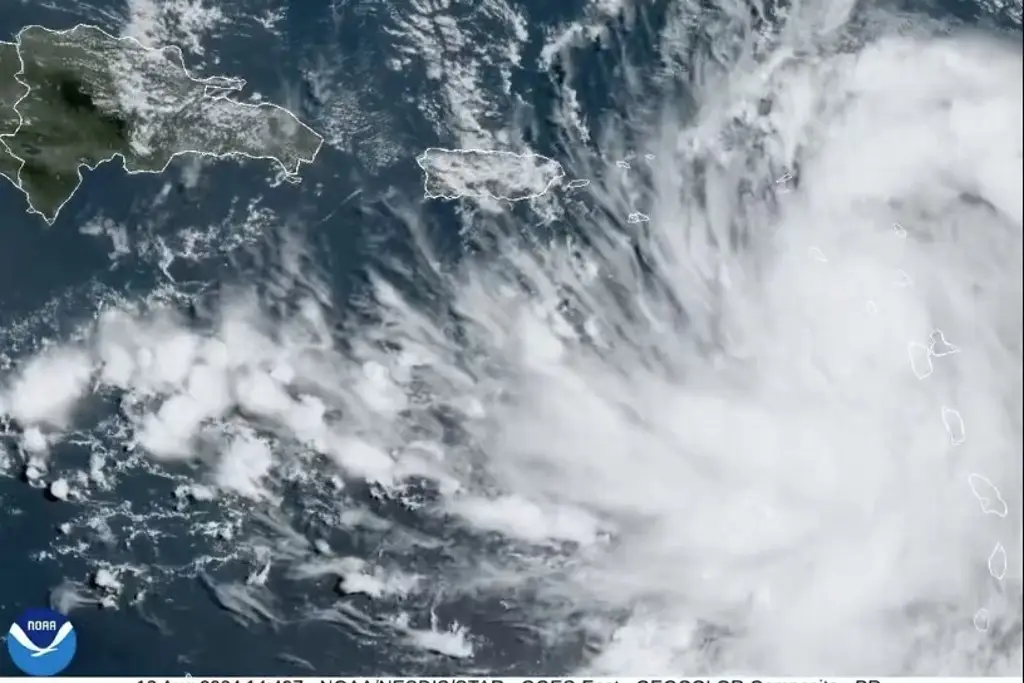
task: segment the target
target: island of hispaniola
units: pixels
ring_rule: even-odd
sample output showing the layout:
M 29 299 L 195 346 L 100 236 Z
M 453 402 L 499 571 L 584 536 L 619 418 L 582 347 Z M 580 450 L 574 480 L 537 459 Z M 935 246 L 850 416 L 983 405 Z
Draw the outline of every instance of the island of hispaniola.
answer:
M 54 30 L 34 24 L 19 31 L 13 42 L 0 42 L 0 174 L 24 193 L 30 210 L 51 224 L 82 183 L 81 171 L 120 157 L 127 173 L 161 173 L 175 157 L 185 154 L 260 159 L 276 162 L 287 175 L 295 176 L 302 165 L 314 161 L 323 138 L 284 107 L 269 103 L 246 104 L 231 97 L 245 82 L 225 77 L 196 78 L 189 74 L 178 47 L 150 48 L 130 37 L 116 37 L 95 26 L 81 24 L 67 30 Z

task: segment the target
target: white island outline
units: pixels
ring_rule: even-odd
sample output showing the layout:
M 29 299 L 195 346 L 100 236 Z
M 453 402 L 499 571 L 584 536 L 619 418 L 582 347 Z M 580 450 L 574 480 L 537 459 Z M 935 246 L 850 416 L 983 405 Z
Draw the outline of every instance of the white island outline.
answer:
M 323 146 L 324 137 L 303 122 L 291 111 L 279 105 L 267 102 L 252 104 L 230 99 L 225 93 L 240 90 L 245 84 L 245 79 L 223 76 L 200 78 L 193 75 L 186 66 L 182 49 L 175 44 L 151 48 L 132 36 L 117 37 L 95 24 L 80 23 L 70 28 L 61 30 L 51 29 L 38 24 L 29 24 L 19 30 L 13 43 L 4 41 L 8 45 L 16 45 L 19 62 L 19 68 L 14 78 L 27 89 L 12 106 L 18 117 L 18 126 L 12 133 L 0 134 L 0 143 L 11 157 L 20 162 L 16 179 L 7 178 L 25 197 L 28 206 L 26 213 L 38 215 L 50 226 L 55 222 L 64 206 L 71 200 L 83 183 L 82 169 L 94 170 L 101 165 L 120 157 L 122 170 L 128 175 L 163 173 L 177 157 L 192 154 L 220 160 L 233 157 L 276 162 L 287 176 L 296 176 L 302 165 L 313 163 Z M 159 169 L 128 169 L 124 152 L 116 152 L 94 164 L 81 163 L 76 167 L 77 181 L 75 189 L 58 207 L 51 217 L 38 210 L 33 203 L 30 193 L 22 186 L 21 173 L 26 161 L 15 154 L 4 140 L 18 134 L 24 122 L 24 118 L 18 107 L 31 93 L 32 85 L 23 79 L 25 63 L 21 48 L 22 35 L 33 28 L 57 35 L 63 35 L 83 29 L 92 29 L 117 42 L 130 43 L 148 53 L 170 54 L 186 79 L 204 86 L 204 97 L 212 101 L 228 101 L 234 106 L 255 109 L 270 107 L 285 112 L 318 140 L 317 146 L 309 157 L 299 157 L 291 168 L 276 155 L 255 155 L 239 151 L 217 153 L 199 149 L 186 149 L 171 153 L 166 163 Z
M 452 148 L 428 147 L 416 158 L 416 162 L 424 174 L 424 198 L 431 199 L 455 200 L 467 197 L 483 197 L 500 201 L 517 202 L 539 198 L 545 194 L 554 186 L 561 183 L 566 174 L 561 164 L 554 159 L 532 152 L 519 153 L 510 151 L 473 148 Z M 476 155 L 505 160 L 516 160 L 528 165 L 535 172 L 549 171 L 541 189 L 529 188 L 527 182 L 519 186 L 523 188 L 523 193 L 494 193 L 485 187 L 456 189 L 446 180 L 432 175 L 437 169 L 431 160 L 437 161 L 440 157 L 466 157 Z M 432 192 L 430 185 L 435 182 L 446 185 L 452 192 Z M 517 169 L 522 173 L 526 172 L 524 165 Z M 496 180 L 493 175 L 489 180 Z

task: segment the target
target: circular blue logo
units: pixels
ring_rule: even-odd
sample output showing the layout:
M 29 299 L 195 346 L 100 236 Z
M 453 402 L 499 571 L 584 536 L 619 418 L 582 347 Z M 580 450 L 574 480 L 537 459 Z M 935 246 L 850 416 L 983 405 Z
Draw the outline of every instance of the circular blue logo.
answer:
M 76 652 L 77 640 L 75 630 L 66 616 L 48 608 L 29 608 L 10 626 L 6 639 L 8 651 L 15 665 L 23 672 L 31 676 L 54 676 L 60 673 L 70 664 Z

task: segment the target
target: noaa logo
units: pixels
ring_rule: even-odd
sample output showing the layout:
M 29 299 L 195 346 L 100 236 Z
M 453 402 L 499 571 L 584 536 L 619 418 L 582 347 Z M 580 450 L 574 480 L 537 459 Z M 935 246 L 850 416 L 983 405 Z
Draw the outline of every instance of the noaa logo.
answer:
M 32 608 L 27 610 L 11 625 L 6 639 L 8 651 L 15 665 L 24 673 L 33 676 L 55 676 L 64 670 L 74 658 L 77 644 L 74 628 L 66 616 L 47 608 Z

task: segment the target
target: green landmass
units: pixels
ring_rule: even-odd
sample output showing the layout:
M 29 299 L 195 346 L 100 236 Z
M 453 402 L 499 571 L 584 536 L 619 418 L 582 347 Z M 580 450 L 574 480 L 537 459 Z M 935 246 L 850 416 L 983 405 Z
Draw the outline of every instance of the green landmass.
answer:
M 286 110 L 273 104 L 252 105 L 229 99 L 242 81 L 220 77 L 197 79 L 188 75 L 179 49 L 150 49 L 129 38 L 117 38 L 93 26 L 81 25 L 65 32 L 32 25 L 19 32 L 14 43 L 0 44 L 0 172 L 24 192 L 32 210 L 51 223 L 81 183 L 80 166 L 94 167 L 119 155 L 127 172 L 161 172 L 177 154 L 196 153 L 217 156 L 239 156 L 275 160 L 289 174 L 297 173 L 302 163 L 313 162 L 323 139 Z

